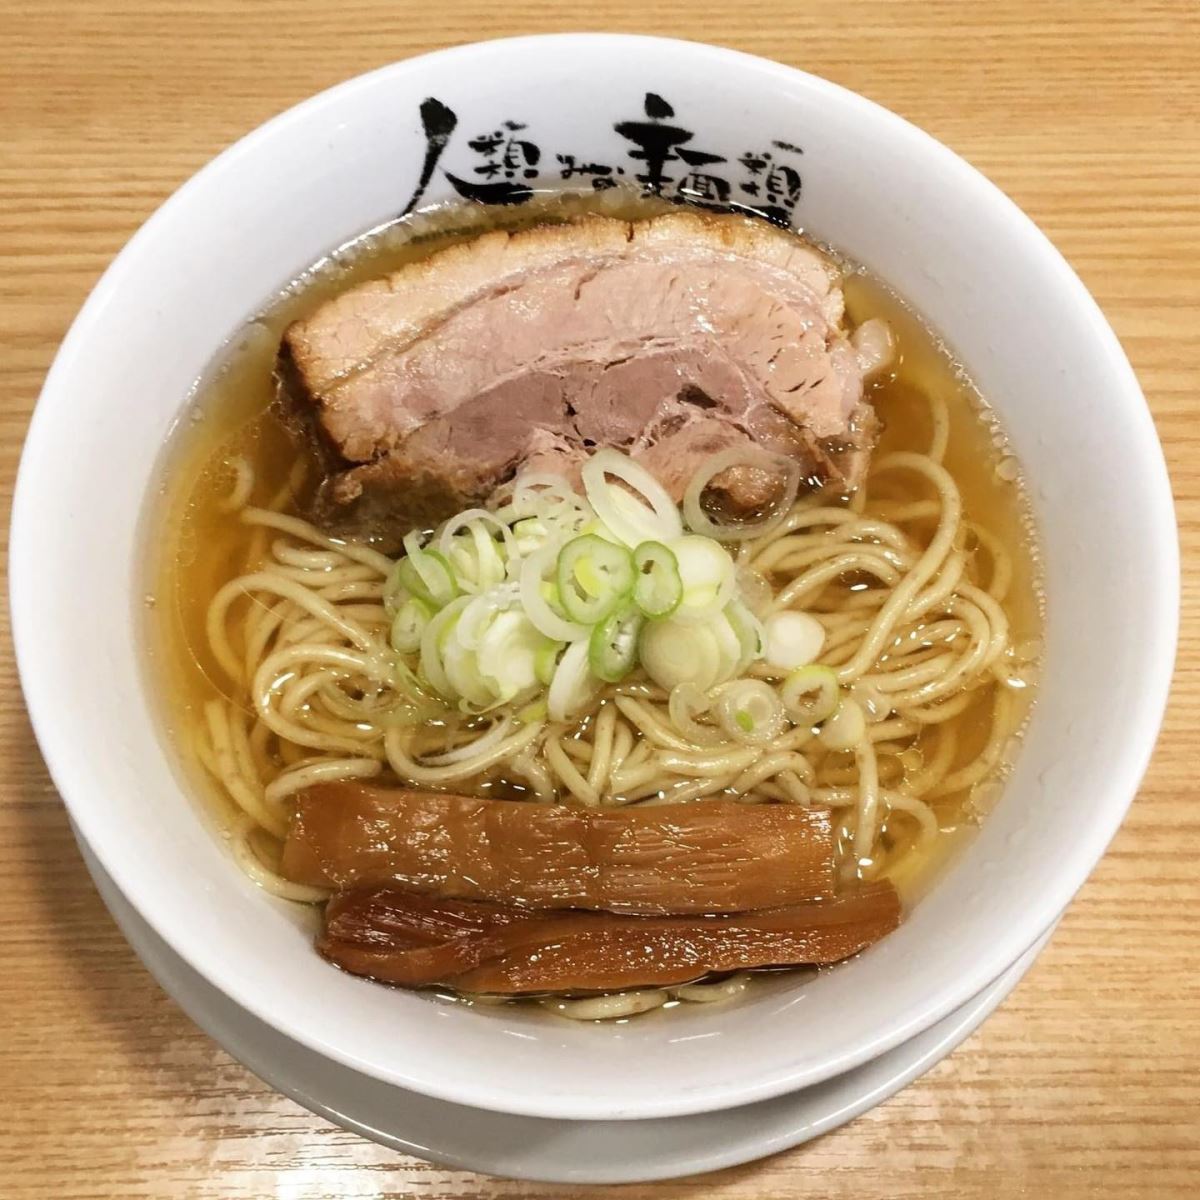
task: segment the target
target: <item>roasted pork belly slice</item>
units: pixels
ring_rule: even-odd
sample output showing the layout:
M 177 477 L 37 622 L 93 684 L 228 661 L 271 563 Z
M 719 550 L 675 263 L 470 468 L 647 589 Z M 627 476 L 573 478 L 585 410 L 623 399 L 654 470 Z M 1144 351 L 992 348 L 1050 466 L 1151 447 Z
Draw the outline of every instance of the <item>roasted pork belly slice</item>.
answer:
M 281 410 L 300 436 L 318 448 L 325 472 L 315 514 L 326 526 L 396 544 L 407 529 L 481 502 L 536 456 L 538 438 L 560 441 L 573 465 L 598 446 L 615 446 L 656 465 L 673 464 L 668 482 L 674 494 L 698 463 L 695 446 L 723 448 L 751 443 L 794 457 L 812 481 L 851 489 L 861 479 L 874 428 L 857 358 L 841 327 L 842 299 L 836 267 L 803 239 L 748 218 L 681 211 L 633 223 L 602 217 L 480 236 L 339 296 L 287 330 L 280 356 Z M 721 482 L 727 507 L 747 513 L 762 504 L 763 480 L 745 489 L 736 476 Z M 430 446 L 449 447 L 444 457 L 430 457 Z

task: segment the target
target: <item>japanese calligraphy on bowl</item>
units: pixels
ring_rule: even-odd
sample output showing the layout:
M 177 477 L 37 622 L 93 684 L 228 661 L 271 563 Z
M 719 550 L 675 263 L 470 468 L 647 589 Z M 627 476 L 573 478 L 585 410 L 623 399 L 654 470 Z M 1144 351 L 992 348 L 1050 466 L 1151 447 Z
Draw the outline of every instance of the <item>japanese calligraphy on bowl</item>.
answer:
M 769 137 L 733 157 L 703 148 L 703 137 L 685 125 L 673 106 L 659 94 L 646 92 L 642 114 L 610 123 L 619 150 L 600 161 L 567 145 L 546 144 L 531 121 L 505 118 L 474 134 L 465 134 L 458 115 L 442 100 L 429 96 L 419 107 L 426 148 L 421 174 L 403 215 L 417 208 L 438 171 L 461 198 L 488 205 L 519 205 L 531 199 L 539 189 L 553 184 L 602 190 L 625 184 L 648 196 L 713 209 L 742 211 L 790 228 L 801 196 L 800 146 Z

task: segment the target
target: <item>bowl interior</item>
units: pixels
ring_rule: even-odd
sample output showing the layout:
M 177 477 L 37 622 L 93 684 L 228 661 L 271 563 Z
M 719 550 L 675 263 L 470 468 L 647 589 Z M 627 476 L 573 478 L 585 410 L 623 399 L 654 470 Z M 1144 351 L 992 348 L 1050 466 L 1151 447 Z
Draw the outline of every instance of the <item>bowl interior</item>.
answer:
M 1173 512 L 1155 431 L 1125 358 L 1090 297 L 1050 245 L 994 187 L 928 136 L 862 99 L 800 72 L 712 47 L 627 37 L 564 36 L 485 44 L 419 58 L 352 81 L 288 112 L 232 148 L 179 191 L 127 246 L 82 311 L 48 378 L 22 463 L 12 541 L 13 608 L 23 683 L 40 742 L 74 818 L 112 879 L 174 949 L 241 1004 L 302 1042 L 377 1077 L 454 1101 L 532 1115 L 599 1119 L 673 1115 L 745 1102 L 833 1076 L 928 1026 L 993 980 L 1053 920 L 1103 851 L 1134 792 L 1157 731 L 1172 661 L 1178 587 Z M 310 923 L 245 880 L 181 789 L 142 672 L 142 511 L 155 503 L 155 464 L 191 388 L 222 343 L 286 281 L 348 238 L 419 205 L 456 196 L 518 204 L 531 186 L 600 186 L 617 177 L 719 203 L 753 204 L 840 247 L 890 283 L 943 335 L 1000 416 L 1028 476 L 1043 545 L 1048 602 L 1044 681 L 1028 738 L 999 806 L 896 933 L 849 965 L 804 982 L 781 980 L 738 1007 L 662 1015 L 610 1027 L 579 1026 L 530 1012 L 478 1011 L 364 983 L 331 970 L 312 952 Z

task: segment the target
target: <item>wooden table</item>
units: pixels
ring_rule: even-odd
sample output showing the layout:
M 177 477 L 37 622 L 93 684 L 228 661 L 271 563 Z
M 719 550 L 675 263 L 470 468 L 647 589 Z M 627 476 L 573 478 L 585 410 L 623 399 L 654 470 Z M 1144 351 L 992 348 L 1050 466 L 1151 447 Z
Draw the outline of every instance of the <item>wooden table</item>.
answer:
M 1200 1196 L 1200 874 L 1196 868 L 1200 805 L 1193 779 L 1200 711 L 1200 476 L 1191 454 L 1200 452 L 1200 11 L 1195 2 L 1036 0 L 740 4 L 604 0 L 575 5 L 419 4 L 394 0 L 147 0 L 101 3 L 3 0 L 0 4 L 0 339 L 0 466 L 5 514 L 24 430 L 44 373 L 72 317 L 112 255 L 160 202 L 219 149 L 272 114 L 347 76 L 442 45 L 511 33 L 594 28 L 662 33 L 718 42 L 799 65 L 853 88 L 917 122 L 990 175 L 1052 236 L 1100 300 L 1137 367 L 1169 456 L 1182 525 L 1185 612 L 1176 689 L 1154 765 L 1123 829 L 1032 972 L 985 1027 L 926 1077 L 855 1123 L 789 1154 L 697 1181 L 613 1190 L 629 1197 L 1016 1198 Z M 17 1198 L 395 1197 L 572 1196 L 591 1191 L 500 1182 L 409 1160 L 329 1125 L 268 1089 L 199 1032 L 160 990 L 128 949 L 87 879 L 24 715 L 6 630 L 0 648 L 0 1068 L 0 1196 Z

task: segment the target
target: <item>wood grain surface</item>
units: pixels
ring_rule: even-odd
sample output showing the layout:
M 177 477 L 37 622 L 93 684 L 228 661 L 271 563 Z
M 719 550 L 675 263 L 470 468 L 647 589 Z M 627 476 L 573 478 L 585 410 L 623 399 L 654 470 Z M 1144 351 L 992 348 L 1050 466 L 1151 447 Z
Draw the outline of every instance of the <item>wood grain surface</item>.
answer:
M 807 1146 L 758 1164 L 691 1181 L 610 1190 L 625 1197 L 979 1198 L 1196 1197 L 1200 1192 L 1200 902 L 1197 725 L 1200 720 L 1200 334 L 1200 10 L 1194 1 L 1031 0 L 809 3 L 635 2 L 418 4 L 404 0 L 114 0 L 102 3 L 0 0 L 0 473 L 4 531 L 21 440 L 42 378 L 73 315 L 115 252 L 161 201 L 218 150 L 280 109 L 350 75 L 439 46 L 510 33 L 601 28 L 715 41 L 804 67 L 859 91 L 917 122 L 991 176 L 1049 233 L 1097 296 L 1132 358 L 1159 426 L 1176 488 L 1184 556 L 1184 619 L 1175 691 L 1153 766 L 1120 834 L 1032 972 L 978 1034 L 924 1078 L 859 1120 Z M 125 945 L 87 878 L 24 715 L 5 620 L 0 640 L 0 1075 L 0 1197 L 90 1198 L 559 1197 L 595 1192 L 502 1182 L 409 1160 L 331 1126 L 268 1089 L 197 1030 L 159 989 Z

